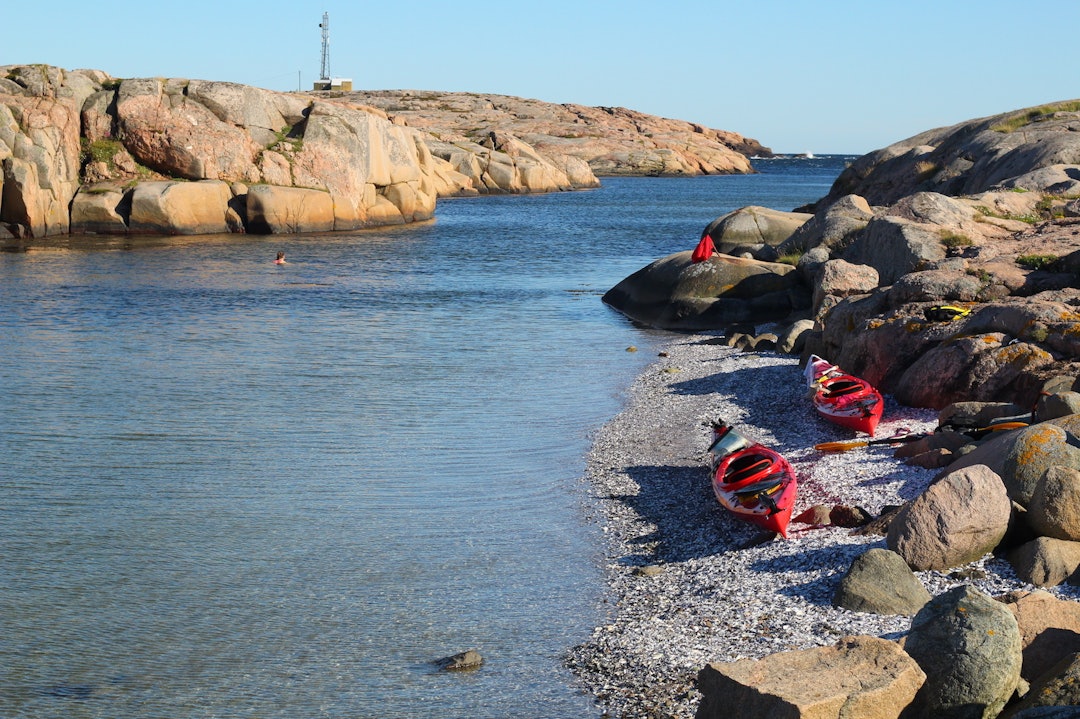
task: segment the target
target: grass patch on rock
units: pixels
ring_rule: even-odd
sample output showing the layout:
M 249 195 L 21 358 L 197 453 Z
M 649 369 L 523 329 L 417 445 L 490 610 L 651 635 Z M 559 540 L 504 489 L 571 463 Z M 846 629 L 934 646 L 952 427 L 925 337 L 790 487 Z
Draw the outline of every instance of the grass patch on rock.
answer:
M 1059 112 L 1080 112 L 1080 101 L 1070 101 L 1072 102 L 1056 103 L 1033 108 L 1025 112 L 1010 117 L 995 125 L 991 126 L 991 130 L 1003 133 L 1010 133 L 1051 116 Z
M 1016 259 L 1017 264 L 1031 270 L 1039 270 L 1048 268 L 1059 259 L 1057 255 L 1047 254 L 1043 255 L 1037 254 L 1020 255 Z

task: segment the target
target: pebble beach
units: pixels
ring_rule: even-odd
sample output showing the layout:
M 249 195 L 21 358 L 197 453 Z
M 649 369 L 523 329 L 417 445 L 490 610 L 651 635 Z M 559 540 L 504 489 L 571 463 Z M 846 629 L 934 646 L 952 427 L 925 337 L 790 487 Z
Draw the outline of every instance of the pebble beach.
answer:
M 634 719 L 641 717 L 693 717 L 701 697 L 694 687 L 697 673 L 706 664 L 831 644 L 847 634 L 900 638 L 910 625 L 910 617 L 859 613 L 832 607 L 833 592 L 854 558 L 872 547 L 885 547 L 884 538 L 837 527 L 817 527 L 791 522 L 788 539 L 773 538 L 727 514 L 712 494 L 706 456 L 713 420 L 724 419 L 741 433 L 783 453 L 792 464 L 800 485 L 794 516 L 816 504 L 860 506 L 876 517 L 884 508 L 904 503 L 921 493 L 938 471 L 910 466 L 895 458 L 887 444 L 830 454 L 814 449 L 816 443 L 858 439 L 855 434 L 815 416 L 797 357 L 772 353 L 748 353 L 721 345 L 715 336 L 698 334 L 677 337 L 629 388 L 624 410 L 598 431 L 586 463 L 587 511 L 604 531 L 607 617 L 586 642 L 570 650 L 567 662 L 607 716 Z M 1035 589 L 1019 581 L 1006 561 L 989 556 L 978 562 L 946 572 L 916 573 L 933 596 L 966 582 L 993 596 L 1017 589 Z M 876 439 L 934 430 L 936 411 L 902 407 L 886 396 L 887 406 Z

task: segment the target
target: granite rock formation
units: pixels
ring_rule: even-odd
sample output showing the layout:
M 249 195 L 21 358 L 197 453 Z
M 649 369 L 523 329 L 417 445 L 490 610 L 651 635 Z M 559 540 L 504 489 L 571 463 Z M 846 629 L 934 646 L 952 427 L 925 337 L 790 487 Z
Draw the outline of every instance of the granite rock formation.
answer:
M 657 117 L 619 107 L 591 107 L 573 104 L 556 104 L 502 95 L 404 90 L 328 93 L 349 101 L 381 108 L 392 119 L 426 131 L 432 154 L 450 161 L 457 170 L 462 152 L 476 155 L 492 134 L 514 136 L 559 167 L 580 167 L 581 163 L 594 175 L 687 175 L 752 173 L 749 156 L 772 156 L 770 150 L 751 138 L 685 121 Z
M 1080 101 L 1070 101 L 1004 114 L 925 133 L 860 158 L 841 174 L 826 197 L 804 210 L 814 211 L 789 231 L 788 237 L 755 246 L 746 243 L 738 223 L 715 221 L 708 226 L 718 247 L 732 247 L 766 263 L 778 257 L 797 266 L 806 293 L 788 293 L 801 301 L 782 322 L 785 326 L 810 318 L 814 324 L 800 351 L 820 355 L 864 378 L 905 405 L 938 408 L 963 400 L 1004 401 L 1031 407 L 1045 383 L 1055 377 L 1080 375 L 1080 187 L 1080 110 Z M 730 317 L 744 325 L 777 322 L 776 314 L 756 313 L 748 297 L 738 313 L 714 314 L 710 307 L 723 293 L 696 296 L 697 315 L 686 310 L 676 314 L 631 302 L 637 296 L 682 297 L 699 286 L 639 287 L 641 281 L 689 281 L 690 273 L 663 276 L 631 275 L 604 298 L 612 307 L 647 325 L 669 329 L 734 331 Z M 951 321 L 931 320 L 926 311 L 939 304 L 959 305 L 963 313 Z M 702 264 L 727 262 L 719 254 Z
M 740 135 L 623 109 L 559 105 L 512 97 L 458 93 L 381 92 L 344 94 L 337 92 L 281 93 L 233 83 L 177 78 L 114 78 L 99 70 L 67 70 L 45 65 L 0 66 L 0 237 L 39 238 L 70 234 L 196 234 L 230 232 L 286 233 L 355 229 L 432 219 L 438 197 L 499 193 L 553 192 L 599 186 L 598 174 L 673 175 L 752 172 L 747 154 L 770 154 L 767 148 Z

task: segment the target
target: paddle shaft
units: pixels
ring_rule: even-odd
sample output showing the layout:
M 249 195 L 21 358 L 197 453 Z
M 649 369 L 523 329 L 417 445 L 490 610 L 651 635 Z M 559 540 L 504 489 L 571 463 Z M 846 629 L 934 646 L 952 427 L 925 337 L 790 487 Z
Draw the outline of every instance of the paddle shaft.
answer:
M 912 442 L 931 436 L 935 433 L 921 433 L 897 437 L 872 440 L 859 440 L 844 442 L 828 442 L 815 445 L 815 449 L 826 451 L 843 451 L 871 445 L 886 444 L 896 444 Z M 989 432 L 1009 430 L 1029 426 L 1024 422 L 1005 422 L 980 428 L 976 428 L 960 433 L 977 438 Z

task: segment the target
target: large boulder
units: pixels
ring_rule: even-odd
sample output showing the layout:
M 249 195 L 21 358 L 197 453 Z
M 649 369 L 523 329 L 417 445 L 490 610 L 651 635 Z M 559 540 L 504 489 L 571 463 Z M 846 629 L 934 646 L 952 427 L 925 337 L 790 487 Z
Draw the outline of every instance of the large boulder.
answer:
M 227 233 L 236 223 L 230 221 L 230 211 L 229 202 L 232 196 L 229 185 L 223 181 L 207 180 L 199 182 L 147 182 L 139 184 L 131 194 L 131 204 L 128 228 L 131 233 L 161 235 L 208 234 Z
M 187 85 L 187 98 L 204 106 L 222 122 L 243 128 L 256 144 L 263 147 L 270 147 L 291 134 L 296 126 L 302 123 L 311 104 L 310 98 L 295 94 L 275 92 L 236 83 L 198 80 L 190 80 Z
M 856 195 L 849 195 L 839 199 L 824 211 L 814 215 L 799 227 L 783 242 L 776 249 L 780 256 L 805 252 L 821 246 L 830 254 L 842 252 L 866 226 L 875 213 L 865 199 Z
M 131 192 L 126 190 L 118 183 L 103 182 L 82 186 L 72 201 L 70 216 L 70 233 L 75 234 L 124 234 L 128 232 L 128 218 L 130 214 L 130 206 Z
M 886 549 L 872 548 L 854 560 L 839 585 L 833 599 L 834 605 L 855 611 L 883 614 L 915 615 L 932 597 L 900 555 Z
M 1070 443 L 1069 432 L 1074 430 L 1062 425 L 1080 418 L 1080 414 L 1040 423 L 1025 428 L 999 433 L 946 468 L 945 472 L 952 472 L 962 468 L 980 464 L 988 467 L 1000 476 L 1011 499 L 1025 508 L 1029 505 L 1039 482 L 1051 466 L 1059 466 L 1080 470 L 1080 450 Z
M 1080 542 L 1076 542 L 1048 537 L 1036 537 L 1008 553 L 1008 560 L 1021 580 L 1038 587 L 1056 586 L 1063 583 L 1080 584 Z
M 698 688 L 703 696 L 696 715 L 697 719 L 773 719 L 777 717 L 813 717 L 817 719 L 856 717 L 860 719 L 895 719 L 910 702 L 926 678 L 918 665 L 893 642 L 875 637 L 844 637 L 833 646 L 773 654 L 762 659 L 709 664 L 698 673 Z M 806 682 L 797 678 L 813 678 Z
M 960 269 L 943 268 L 908 273 L 895 281 L 890 289 L 890 302 L 898 306 L 908 303 L 921 302 L 948 304 L 959 302 L 972 302 L 978 299 L 984 285 L 977 277 Z
M 69 206 L 79 186 L 80 148 L 80 124 L 79 113 L 72 100 L 21 94 L 4 94 L 0 87 L 0 167 L 3 171 L 0 184 L 0 222 L 21 228 L 21 234 L 31 237 L 45 237 L 68 233 L 69 228 Z
M 1072 653 L 1051 667 L 1031 685 L 1029 690 L 1022 699 L 1009 709 L 1007 717 L 1027 717 L 1031 719 L 1037 717 L 1067 719 L 1075 719 L 1080 716 L 1080 653 Z M 1043 713 L 1037 713 L 1037 708 L 1041 708 Z
M 894 217 L 882 217 L 871 220 L 859 235 L 842 253 L 842 258 L 852 263 L 869 265 L 878 271 L 882 285 L 889 285 L 908 273 L 922 268 L 928 263 L 944 259 L 946 254 L 939 228 L 931 224 Z
M 1029 592 L 1021 591 L 1013 592 L 1000 598 L 1016 618 L 1021 635 L 1023 654 L 1022 676 L 1029 681 L 1034 681 L 1058 662 L 1080 651 L 1080 602 L 1058 598 L 1046 591 L 1038 590 Z
M 322 190 L 330 194 L 334 202 L 335 229 L 346 230 L 377 224 L 386 224 L 383 218 L 373 221 L 372 212 L 391 186 L 409 184 L 417 201 L 407 214 L 401 211 L 404 221 L 428 219 L 433 215 L 435 197 L 426 193 L 416 146 L 411 130 L 394 125 L 364 111 L 320 101 L 313 104 L 306 122 L 302 145 L 290 152 L 294 186 Z
M 953 126 L 929 130 L 859 158 L 838 177 L 829 193 L 819 204 L 826 207 L 846 195 L 854 193 L 865 197 L 871 204 L 886 205 L 919 191 L 930 191 L 953 196 L 979 194 L 1011 180 L 1024 176 L 1023 190 L 1046 191 L 1061 184 L 1060 173 L 1046 176 L 1031 174 L 1042 168 L 1059 168 L 1063 174 L 1080 170 L 1080 141 L 1075 132 L 1080 105 L 1077 101 L 1065 101 L 966 121 Z
M 634 320 L 656 328 L 675 330 L 697 330 L 722 328 L 741 323 L 754 323 L 780 320 L 796 310 L 809 306 L 809 292 L 793 266 L 718 255 L 704 262 L 692 263 L 690 251 L 683 251 L 656 261 L 621 281 L 603 296 L 603 301 Z
M 928 677 L 912 703 L 908 716 L 941 719 L 994 719 L 1011 697 L 1019 684 L 1022 661 L 1021 637 L 1016 620 L 1007 607 L 969 585 L 963 585 L 935 597 L 913 619 L 910 631 L 903 645 L 905 652 L 915 660 Z
M 822 306 L 827 296 L 838 298 L 866 294 L 879 286 L 879 273 L 871 266 L 853 264 L 840 259 L 827 261 L 822 265 L 814 283 L 813 306 L 818 309 Z
M 1029 503 L 1027 507 L 1026 521 L 1038 535 L 1073 541 L 1080 541 L 1080 470 L 1059 466 L 1050 466 L 1036 483 Z
M 894 388 L 897 400 L 910 406 L 939 407 L 968 398 L 989 399 L 1003 396 L 1005 389 L 1016 384 L 1017 378 L 1051 365 L 1054 361 L 1053 355 L 1036 344 L 1010 341 L 1002 333 L 987 333 L 973 336 L 960 336 L 950 341 L 928 347 L 917 359 L 904 369 Z
M 949 474 L 929 487 L 918 497 L 903 508 L 890 524 L 886 538 L 887 547 L 899 554 L 914 570 L 946 569 L 974 561 L 993 551 L 1005 536 L 1011 515 L 1012 506 L 1000 477 L 984 465 L 976 465 Z
M 221 120 L 209 109 L 186 94 L 187 80 L 149 78 L 123 80 L 117 92 L 115 107 L 117 125 L 125 147 L 139 163 L 168 176 L 197 180 L 205 179 L 252 182 L 260 179 L 254 160 L 261 148 L 243 128 Z
M 729 255 L 738 256 L 748 253 L 758 259 L 772 260 L 778 256 L 775 249 L 789 238 L 795 231 L 813 216 L 809 214 L 796 212 L 784 212 L 758 206 L 747 206 L 728 213 L 716 219 L 705 228 L 705 232 L 713 239 L 717 251 Z
M 254 185 L 249 187 L 245 197 L 245 205 L 249 231 L 258 234 L 273 234 L 329 231 L 335 229 L 334 203 L 330 193 L 321 190 L 265 185 Z

